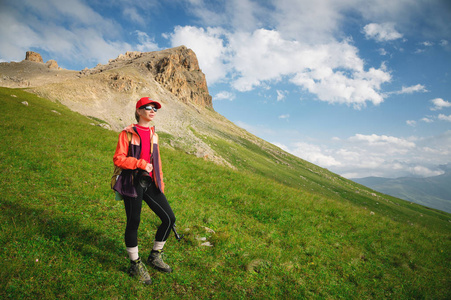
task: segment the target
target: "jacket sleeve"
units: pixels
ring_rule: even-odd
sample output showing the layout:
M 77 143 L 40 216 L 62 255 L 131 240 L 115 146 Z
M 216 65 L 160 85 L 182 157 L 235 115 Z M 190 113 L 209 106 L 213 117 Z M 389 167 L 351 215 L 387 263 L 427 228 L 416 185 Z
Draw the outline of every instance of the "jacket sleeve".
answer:
M 145 169 L 147 162 L 143 159 L 139 159 L 129 156 L 128 155 L 129 143 L 126 131 L 122 131 L 119 135 L 118 143 L 116 149 L 113 159 L 114 165 L 122 169 Z

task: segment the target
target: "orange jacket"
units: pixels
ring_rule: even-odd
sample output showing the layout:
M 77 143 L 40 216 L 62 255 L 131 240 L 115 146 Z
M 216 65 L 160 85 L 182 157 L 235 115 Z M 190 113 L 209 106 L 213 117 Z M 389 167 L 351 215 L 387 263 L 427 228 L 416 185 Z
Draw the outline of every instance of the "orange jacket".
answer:
M 140 158 L 141 148 L 141 139 L 133 125 L 131 125 L 123 129 L 123 130 L 119 135 L 118 142 L 113 159 L 114 165 L 124 170 L 133 170 L 140 169 L 144 170 L 148 162 Z M 164 185 L 161 158 L 159 154 L 158 136 L 155 132 L 155 127 L 151 127 L 151 161 L 153 168 L 152 177 L 160 191 L 164 194 Z M 131 139 L 129 143 L 129 140 L 128 134 L 131 134 Z M 131 174 L 129 171 L 122 175 Z

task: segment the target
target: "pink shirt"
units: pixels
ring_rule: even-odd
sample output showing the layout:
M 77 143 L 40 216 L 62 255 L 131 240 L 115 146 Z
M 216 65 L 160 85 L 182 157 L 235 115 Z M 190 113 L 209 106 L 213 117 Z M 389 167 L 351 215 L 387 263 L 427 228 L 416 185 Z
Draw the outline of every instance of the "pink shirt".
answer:
M 148 127 L 144 127 L 136 124 L 135 126 L 141 139 L 141 151 L 140 158 L 145 160 L 149 163 L 150 163 L 151 149 L 150 141 L 151 129 Z

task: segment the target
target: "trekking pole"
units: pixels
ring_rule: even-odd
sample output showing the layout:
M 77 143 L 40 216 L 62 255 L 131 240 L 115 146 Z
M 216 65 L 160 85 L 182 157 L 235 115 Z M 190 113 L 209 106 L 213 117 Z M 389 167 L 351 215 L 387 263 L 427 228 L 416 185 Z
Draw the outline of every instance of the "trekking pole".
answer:
M 174 233 L 177 240 L 179 241 L 184 237 L 183 233 L 181 236 L 177 233 L 176 229 L 176 227 L 175 223 L 172 227 L 172 229 Z

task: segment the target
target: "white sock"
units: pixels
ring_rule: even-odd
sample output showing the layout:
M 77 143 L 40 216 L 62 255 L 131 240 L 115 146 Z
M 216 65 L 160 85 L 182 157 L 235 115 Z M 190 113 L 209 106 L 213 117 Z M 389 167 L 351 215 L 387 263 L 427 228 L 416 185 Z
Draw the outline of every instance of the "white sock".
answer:
M 164 246 L 166 241 L 154 241 L 154 243 L 153 250 L 157 251 L 158 250 L 162 250 Z
M 129 256 L 130 260 L 134 261 L 138 259 L 139 258 L 138 251 L 138 246 L 134 247 L 126 247 L 127 252 Z

